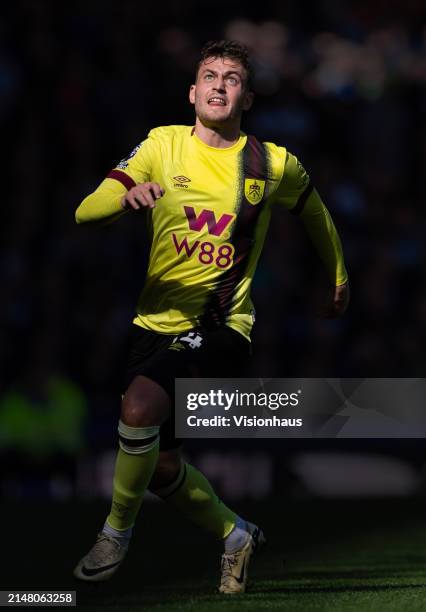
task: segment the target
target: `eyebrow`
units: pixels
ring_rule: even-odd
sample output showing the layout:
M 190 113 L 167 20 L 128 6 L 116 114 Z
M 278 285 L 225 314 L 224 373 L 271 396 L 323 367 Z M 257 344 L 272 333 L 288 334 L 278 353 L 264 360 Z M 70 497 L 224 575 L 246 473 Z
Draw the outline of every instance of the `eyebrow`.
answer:
M 232 74 L 236 74 L 238 76 L 242 78 L 242 73 L 237 70 L 230 70 L 223 73 L 223 76 L 228 76 Z M 219 73 L 213 69 L 207 68 L 203 68 L 205 69 L 202 69 L 201 73 L 204 74 L 207 72 L 209 72 L 215 75 L 216 75 Z

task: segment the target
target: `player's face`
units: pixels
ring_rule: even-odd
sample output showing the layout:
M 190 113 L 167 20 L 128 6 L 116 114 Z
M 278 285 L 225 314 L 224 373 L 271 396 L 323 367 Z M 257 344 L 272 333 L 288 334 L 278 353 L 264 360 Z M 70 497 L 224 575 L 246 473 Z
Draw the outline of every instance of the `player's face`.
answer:
M 191 103 L 195 105 L 196 115 L 206 127 L 219 127 L 226 124 L 238 123 L 241 119 L 242 111 L 250 109 L 253 99 L 253 94 L 248 91 L 246 70 L 241 64 L 229 58 L 207 58 L 201 65 L 198 71 L 195 85 L 191 86 L 189 95 Z

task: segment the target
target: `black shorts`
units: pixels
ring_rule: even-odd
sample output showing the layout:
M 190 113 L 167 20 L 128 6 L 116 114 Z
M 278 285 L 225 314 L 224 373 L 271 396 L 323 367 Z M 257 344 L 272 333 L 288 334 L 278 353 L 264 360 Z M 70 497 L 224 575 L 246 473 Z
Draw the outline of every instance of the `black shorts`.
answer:
M 159 334 L 134 325 L 131 347 L 124 379 L 123 394 L 137 375 L 142 375 L 155 381 L 170 395 L 172 408 L 170 416 L 160 429 L 160 450 L 168 450 L 179 447 L 182 441 L 174 437 L 174 390 L 175 378 L 186 377 L 223 377 L 236 378 L 246 376 L 251 354 L 251 343 L 239 333 L 226 326 L 206 329 L 201 327 L 188 330 L 177 335 L 169 335 Z

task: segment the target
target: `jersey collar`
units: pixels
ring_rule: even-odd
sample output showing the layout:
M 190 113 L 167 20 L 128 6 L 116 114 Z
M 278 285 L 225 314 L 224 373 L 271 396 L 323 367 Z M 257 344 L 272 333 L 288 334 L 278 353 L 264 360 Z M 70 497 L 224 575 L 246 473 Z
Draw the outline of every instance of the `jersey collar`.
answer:
M 190 132 L 191 138 L 196 145 L 198 147 L 203 150 L 208 151 L 215 154 L 222 155 L 232 154 L 241 150 L 242 150 L 246 143 L 247 139 L 246 133 L 240 132 L 239 140 L 229 147 L 223 148 L 218 148 L 208 145 L 201 140 L 194 132 L 195 127 L 191 127 Z

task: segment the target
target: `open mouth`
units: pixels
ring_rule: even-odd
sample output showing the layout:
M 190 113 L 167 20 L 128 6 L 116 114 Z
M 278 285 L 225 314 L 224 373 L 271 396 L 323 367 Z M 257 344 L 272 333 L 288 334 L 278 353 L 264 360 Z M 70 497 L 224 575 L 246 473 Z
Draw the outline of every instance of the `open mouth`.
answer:
M 208 99 L 208 104 L 210 105 L 214 105 L 225 106 L 226 104 L 225 100 L 221 98 L 217 97 L 212 97 Z

